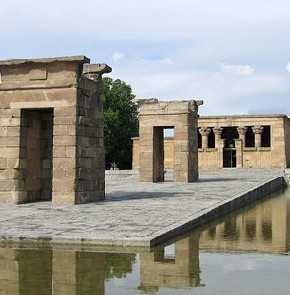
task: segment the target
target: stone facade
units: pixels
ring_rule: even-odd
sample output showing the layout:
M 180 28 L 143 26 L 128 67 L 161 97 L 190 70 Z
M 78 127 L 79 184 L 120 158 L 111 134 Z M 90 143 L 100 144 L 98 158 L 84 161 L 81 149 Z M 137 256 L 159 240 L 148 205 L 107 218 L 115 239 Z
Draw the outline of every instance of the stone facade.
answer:
M 112 71 L 107 65 L 97 65 L 89 64 L 89 59 L 83 56 L 0 61 L 1 82 L 0 87 L 0 203 L 21 203 L 40 200 L 51 200 L 55 204 L 76 204 L 104 199 L 104 170 L 103 125 L 103 113 L 99 90 L 101 74 Z
M 257 115 L 255 116 L 246 115 L 242 116 L 211 116 L 198 118 L 198 164 L 200 169 L 239 168 L 283 168 L 290 167 L 290 119 L 285 115 Z M 173 160 L 174 147 L 172 138 L 168 138 L 164 140 L 165 169 L 172 169 L 174 165 Z M 133 138 L 133 169 L 139 169 L 138 138 Z
M 175 135 L 173 140 L 174 150 L 174 161 L 173 165 L 174 173 L 174 181 L 181 182 L 189 182 L 196 181 L 198 177 L 197 144 L 197 121 L 198 105 L 203 103 L 200 101 L 183 101 L 159 102 L 155 98 L 150 100 L 139 100 L 140 111 L 139 114 L 139 131 L 140 137 L 139 141 L 140 169 L 139 167 L 140 177 L 140 181 L 147 181 L 160 182 L 164 181 L 164 129 L 169 128 L 174 129 Z

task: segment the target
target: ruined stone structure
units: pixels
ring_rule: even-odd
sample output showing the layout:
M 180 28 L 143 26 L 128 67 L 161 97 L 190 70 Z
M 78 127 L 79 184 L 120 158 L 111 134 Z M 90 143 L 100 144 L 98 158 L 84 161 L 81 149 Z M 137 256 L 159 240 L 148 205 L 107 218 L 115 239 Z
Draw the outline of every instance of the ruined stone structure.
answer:
M 199 168 L 204 169 L 235 168 L 283 168 L 290 167 L 290 119 L 285 115 L 245 115 L 243 116 L 211 116 L 198 118 L 198 160 Z M 165 160 L 164 158 L 165 169 L 172 169 L 174 165 L 173 162 L 174 146 L 172 137 L 164 139 L 164 148 Z M 133 169 L 139 169 L 139 142 L 138 138 L 133 138 Z
M 156 99 L 151 99 L 147 100 L 139 100 L 140 109 L 139 116 L 140 152 L 140 165 L 139 169 L 140 175 L 140 181 L 159 182 L 164 181 L 164 136 L 163 129 L 173 128 L 175 133 L 173 141 L 174 149 L 173 163 L 174 175 L 174 181 L 179 182 L 192 182 L 198 179 L 197 143 L 197 120 L 198 106 L 202 104 L 202 101 L 182 101 L 160 102 Z
M 53 58 L 13 60 L 0 61 L 1 82 L 0 87 L 0 203 L 21 203 L 40 200 L 51 200 L 55 204 L 75 204 L 104 199 L 104 169 L 103 128 L 103 114 L 99 90 L 101 74 L 112 71 L 107 65 L 98 65 L 89 64 L 89 59 L 83 56 Z

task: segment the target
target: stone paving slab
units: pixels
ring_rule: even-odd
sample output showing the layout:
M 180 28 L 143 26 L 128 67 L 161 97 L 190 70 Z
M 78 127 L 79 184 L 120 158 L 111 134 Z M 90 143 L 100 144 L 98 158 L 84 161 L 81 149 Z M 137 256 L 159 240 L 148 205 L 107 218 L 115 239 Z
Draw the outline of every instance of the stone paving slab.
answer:
M 70 244 L 134 246 L 151 246 L 183 232 L 193 226 L 198 225 L 194 221 L 204 222 L 224 211 L 231 210 L 235 207 L 240 206 L 261 194 L 269 193 L 282 187 L 284 182 L 283 171 L 279 170 L 252 170 L 224 169 L 219 171 L 201 172 L 199 181 L 195 183 L 175 183 L 171 182 L 159 183 L 139 183 L 135 177 L 110 177 L 106 182 L 106 200 L 102 202 L 71 206 L 54 206 L 49 202 L 42 202 L 17 205 L 0 204 L 0 241 L 5 242 L 24 240 L 28 242 L 38 242 L 55 244 L 62 243 Z

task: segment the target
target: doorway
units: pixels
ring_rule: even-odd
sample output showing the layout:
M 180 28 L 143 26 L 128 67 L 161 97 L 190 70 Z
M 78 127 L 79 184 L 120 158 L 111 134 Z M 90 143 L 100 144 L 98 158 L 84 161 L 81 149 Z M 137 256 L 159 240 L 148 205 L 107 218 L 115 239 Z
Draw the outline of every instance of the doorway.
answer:
M 21 109 L 20 150 L 20 159 L 23 163 L 24 171 L 23 176 L 27 193 L 27 197 L 25 202 L 30 202 L 44 200 L 52 200 L 52 165 L 53 137 L 53 108 L 47 109 Z
M 165 170 L 165 157 L 165 151 L 167 155 L 171 152 L 166 149 L 168 149 L 168 145 L 167 144 L 165 148 L 165 143 L 164 138 L 167 137 L 174 135 L 174 127 L 167 127 L 159 126 L 157 127 L 153 127 L 153 178 L 153 182 L 163 182 L 166 180 L 168 181 L 173 180 L 172 173 L 173 172 L 169 173 Z M 167 173 L 167 175 L 164 174 Z
M 224 139 L 223 158 L 223 167 L 226 168 L 235 168 L 236 166 L 236 156 L 235 139 L 239 139 L 239 133 L 238 135 L 237 127 L 225 127 L 223 130 L 221 138 Z
M 223 151 L 223 167 L 226 168 L 235 168 L 236 166 L 236 149 L 234 148 L 224 148 Z

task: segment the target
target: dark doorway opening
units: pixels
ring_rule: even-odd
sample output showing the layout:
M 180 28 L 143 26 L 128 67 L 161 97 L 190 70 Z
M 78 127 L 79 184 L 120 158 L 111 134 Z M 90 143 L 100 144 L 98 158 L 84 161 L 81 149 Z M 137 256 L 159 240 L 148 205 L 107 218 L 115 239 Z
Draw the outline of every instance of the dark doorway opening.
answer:
M 20 152 L 20 158 L 23 163 L 24 170 L 23 176 L 27 193 L 26 202 L 30 202 L 44 200 L 52 200 L 52 171 L 53 139 L 53 109 L 49 108 L 50 109 L 22 109 L 21 111 Z
M 226 168 L 235 168 L 236 166 L 236 150 L 233 148 L 225 148 L 223 151 L 223 167 Z
M 270 126 L 268 125 L 266 126 L 261 126 L 263 127 L 263 131 L 261 135 L 261 147 L 271 147 L 271 137 Z
M 252 129 L 254 127 L 252 126 L 246 126 L 247 128 L 247 130 L 245 134 L 245 147 L 255 147 L 255 135 Z
M 236 166 L 236 158 L 235 139 L 239 139 L 239 133 L 238 135 L 237 127 L 227 127 L 223 129 L 222 135 L 222 139 L 225 139 L 225 142 L 223 152 L 223 167 L 226 168 L 235 168 Z
M 213 131 L 213 127 L 210 128 L 211 130 L 208 136 L 208 148 L 215 148 L 215 135 Z

